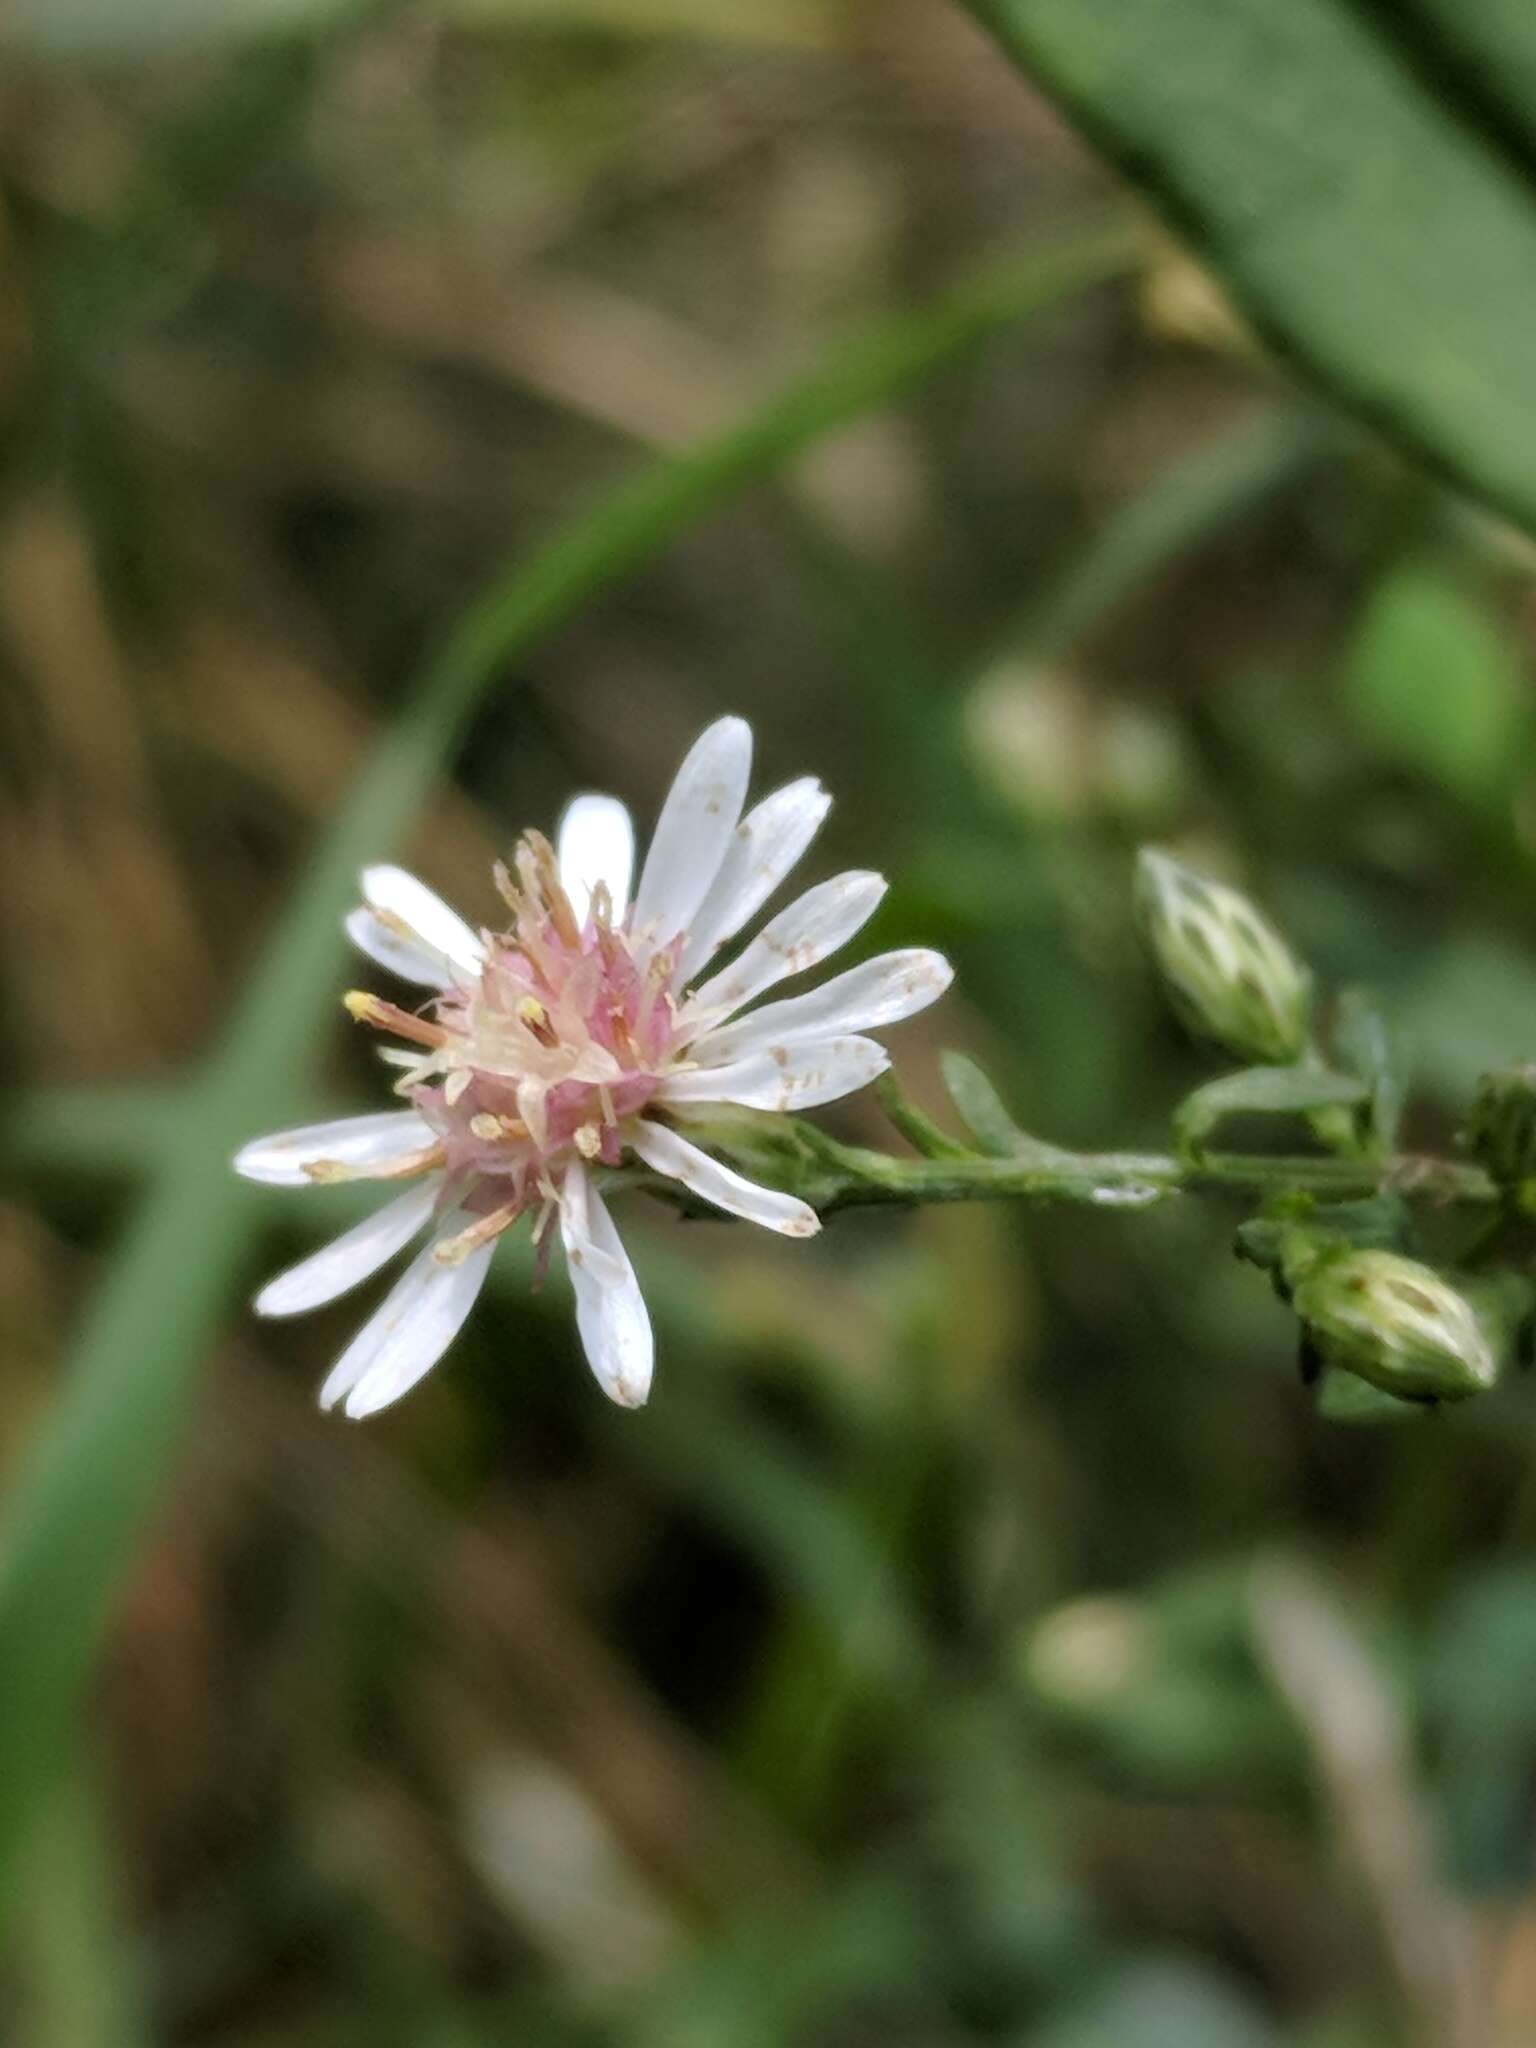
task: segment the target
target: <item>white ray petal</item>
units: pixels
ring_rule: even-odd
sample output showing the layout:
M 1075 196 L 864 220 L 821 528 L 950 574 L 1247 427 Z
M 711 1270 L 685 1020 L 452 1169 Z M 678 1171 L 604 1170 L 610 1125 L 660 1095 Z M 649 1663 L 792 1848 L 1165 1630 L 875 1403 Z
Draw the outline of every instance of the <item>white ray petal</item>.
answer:
M 692 920 L 672 986 L 680 990 L 702 970 L 718 947 L 739 932 L 779 885 L 803 855 L 830 808 L 832 800 L 813 777 L 804 777 L 774 792 L 754 807 L 736 828 L 712 888 Z
M 585 924 L 593 890 L 599 882 L 606 883 L 615 924 L 623 918 L 628 905 L 634 853 L 634 834 L 629 812 L 617 798 L 598 794 L 585 794 L 576 796 L 565 808 L 557 833 L 557 859 L 561 883 L 572 904 L 578 924 Z
M 709 1013 L 717 1024 L 778 981 L 812 967 L 851 938 L 873 914 L 888 886 L 880 875 L 865 871 L 848 871 L 815 886 L 778 914 L 732 963 L 694 991 L 689 1005 L 699 1013 Z
M 644 1404 L 650 1389 L 654 1359 L 654 1342 L 650 1322 L 634 1271 L 604 1202 L 579 1160 L 573 1160 L 561 1178 L 560 1223 L 576 1305 L 578 1329 L 588 1362 L 603 1391 L 619 1405 L 634 1408 Z
M 953 979 L 953 970 L 941 954 L 925 949 L 906 949 L 873 958 L 798 996 L 769 1004 L 701 1038 L 690 1049 L 691 1059 L 716 1065 L 811 1036 L 822 1038 L 884 1027 L 918 1012 L 940 997 Z
M 296 1128 L 250 1141 L 232 1160 L 236 1171 L 248 1179 L 274 1185 L 309 1186 L 315 1178 L 306 1168 L 332 1164 L 364 1173 L 434 1143 L 436 1135 L 414 1110 L 360 1115 Z
M 441 955 L 456 978 L 473 980 L 479 973 L 485 952 L 482 942 L 465 921 L 425 884 L 398 866 L 377 865 L 364 869 L 361 879 L 364 902 L 370 911 L 431 954 Z
M 715 1207 L 785 1235 L 805 1238 L 820 1230 L 820 1219 L 808 1204 L 790 1195 L 761 1187 L 721 1163 L 668 1127 L 640 1120 L 630 1133 L 629 1142 L 635 1153 L 654 1170 L 676 1180 Z
M 559 1217 L 563 1243 L 570 1266 L 588 1268 L 593 1278 L 604 1286 L 623 1286 L 628 1269 L 627 1260 L 610 1258 L 595 1241 L 591 1221 L 591 1205 L 596 1195 L 583 1163 L 574 1158 L 567 1167 L 559 1193 Z
M 666 1077 L 653 1097 L 659 1103 L 683 1105 L 722 1102 L 777 1111 L 802 1111 L 839 1098 L 868 1084 L 889 1068 L 889 1056 L 878 1042 L 860 1035 L 802 1041 L 749 1055 L 724 1066 L 687 1069 Z
M 649 944 L 664 944 L 685 928 L 715 881 L 740 816 L 750 773 L 752 746 L 751 728 L 739 717 L 716 720 L 696 741 L 680 767 L 663 806 L 640 877 L 630 928 Z
M 254 1299 L 256 1313 L 274 1317 L 296 1315 L 326 1303 L 344 1294 L 376 1272 L 422 1229 L 430 1218 L 442 1177 L 434 1175 L 373 1213 L 348 1232 L 268 1282 Z
M 385 923 L 379 915 L 364 905 L 351 910 L 345 920 L 345 929 L 353 944 L 371 959 L 405 980 L 443 990 L 455 985 L 454 970 L 445 955 Z
M 322 1407 L 330 1408 L 345 1396 L 345 1413 L 358 1420 L 385 1408 L 409 1391 L 438 1361 L 457 1334 L 479 1294 L 496 1241 L 477 1248 L 457 1263 L 447 1263 L 435 1257 L 436 1237 L 417 1256 L 339 1360 L 319 1393 Z

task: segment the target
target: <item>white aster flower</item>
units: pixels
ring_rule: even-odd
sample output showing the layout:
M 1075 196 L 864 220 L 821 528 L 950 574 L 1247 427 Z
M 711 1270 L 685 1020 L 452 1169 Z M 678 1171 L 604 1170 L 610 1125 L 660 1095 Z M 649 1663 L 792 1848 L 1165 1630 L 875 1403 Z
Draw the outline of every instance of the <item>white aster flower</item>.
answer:
M 254 1304 L 262 1315 L 292 1315 L 336 1298 L 370 1276 L 425 1230 L 428 1241 L 334 1365 L 319 1398 L 361 1418 L 399 1399 L 439 1360 L 473 1306 L 499 1235 L 527 1212 L 542 1255 L 556 1224 L 571 1276 L 584 1351 L 604 1392 L 627 1407 L 646 1401 L 654 1362 L 649 1316 L 599 1183 L 630 1156 L 719 1209 L 796 1238 L 815 1234 L 820 1220 L 805 1201 L 754 1184 L 688 1140 L 688 1120 L 726 1104 L 787 1113 L 811 1108 L 860 1089 L 888 1067 L 886 1050 L 864 1033 L 912 1014 L 942 994 L 952 973 L 942 956 L 920 948 L 881 955 L 801 994 L 747 1009 L 765 991 L 815 965 L 859 931 L 886 891 L 880 875 L 854 871 L 816 885 L 778 914 L 725 966 L 710 970 L 718 950 L 742 931 L 805 851 L 831 803 L 813 778 L 791 782 L 742 816 L 753 742 L 746 722 L 726 717 L 704 731 L 683 762 L 667 798 L 631 903 L 632 829 L 625 807 L 610 796 L 578 796 L 564 813 L 556 850 L 531 831 L 495 878 L 512 915 L 506 930 L 476 933 L 423 884 L 396 867 L 369 867 L 346 929 L 358 948 L 401 977 L 437 991 L 417 1012 L 358 991 L 345 998 L 351 1014 L 404 1040 L 411 1050 L 387 1049 L 405 1108 L 289 1130 L 246 1145 L 233 1162 L 247 1178 L 285 1186 L 362 1179 L 410 1185 L 355 1228 L 263 1287 Z

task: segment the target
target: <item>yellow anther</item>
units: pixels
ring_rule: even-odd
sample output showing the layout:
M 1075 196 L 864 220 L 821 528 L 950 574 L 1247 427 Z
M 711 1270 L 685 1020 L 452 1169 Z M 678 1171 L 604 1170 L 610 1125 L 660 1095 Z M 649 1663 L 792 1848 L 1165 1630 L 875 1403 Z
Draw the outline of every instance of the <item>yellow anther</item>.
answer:
M 546 1008 L 535 996 L 527 995 L 520 999 L 516 1006 L 516 1015 L 539 1043 L 547 1048 L 552 1048 L 558 1041 Z
M 448 1034 L 443 1027 L 413 1014 L 366 991 L 350 990 L 343 997 L 344 1008 L 355 1021 L 388 1031 L 424 1046 L 435 1048 L 445 1044 Z

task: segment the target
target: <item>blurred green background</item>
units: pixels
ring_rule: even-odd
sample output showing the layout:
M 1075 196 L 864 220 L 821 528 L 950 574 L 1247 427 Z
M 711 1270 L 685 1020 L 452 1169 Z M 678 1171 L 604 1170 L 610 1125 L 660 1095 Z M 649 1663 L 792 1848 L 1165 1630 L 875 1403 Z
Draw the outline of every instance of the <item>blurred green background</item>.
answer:
M 644 825 L 695 731 L 728 710 L 757 728 L 759 787 L 814 771 L 839 798 L 807 872 L 878 865 L 894 883 L 868 944 L 937 944 L 958 964 L 956 991 L 895 1039 L 903 1085 L 942 1122 L 941 1046 L 984 1058 L 1022 1122 L 1063 1144 L 1161 1146 L 1171 1104 L 1212 1069 L 1167 1020 L 1132 941 L 1130 858 L 1151 838 L 1238 880 L 1276 913 L 1323 978 L 1375 984 L 1414 1057 L 1413 1143 L 1444 1145 L 1479 1071 L 1536 1052 L 1536 553 L 1517 527 L 1533 417 L 1458 438 L 1460 397 L 1485 398 L 1511 338 L 1485 328 L 1494 371 L 1426 346 L 1392 390 L 1387 300 L 1358 329 L 1251 276 L 1184 183 L 1176 211 L 1257 318 L 1256 330 L 974 21 L 938 0 L 487 0 L 363 10 L 291 0 L 15 0 L 0 39 L 0 897 L 9 1106 L 0 1153 L 0 2034 L 29 2048 L 866 2048 L 1353 2048 L 1536 2041 L 1536 1499 L 1526 1390 L 1380 1434 L 1319 1421 L 1295 1374 L 1292 1324 L 1230 1245 L 1238 1210 L 1177 1202 L 1143 1216 L 989 1208 L 842 1216 L 809 1248 L 629 1201 L 624 1223 L 659 1329 L 658 1385 L 644 1414 L 610 1410 L 580 1363 L 562 1278 L 535 1294 L 514 1251 L 450 1359 L 401 1409 L 361 1428 L 318 1415 L 312 1392 L 358 1309 L 258 1327 L 243 1305 L 258 1278 L 349 1220 L 341 1190 L 290 1203 L 227 1176 L 231 1145 L 317 1105 L 368 1106 L 376 1073 L 335 1004 L 347 978 L 337 918 L 360 860 L 401 854 L 472 917 L 490 915 L 489 862 L 582 786 L 622 793 Z M 1388 181 L 1374 199 L 1424 258 L 1425 331 L 1466 304 L 1436 287 L 1434 241 L 1497 250 L 1504 214 L 1421 220 Z M 1426 65 L 1413 105 L 1471 125 L 1457 72 Z M 1137 120 L 1092 106 L 1087 125 L 1139 171 Z M 869 1100 L 827 1115 L 861 1141 L 901 1146 Z M 1262 328 L 1345 402 L 1314 395 L 1255 338 Z

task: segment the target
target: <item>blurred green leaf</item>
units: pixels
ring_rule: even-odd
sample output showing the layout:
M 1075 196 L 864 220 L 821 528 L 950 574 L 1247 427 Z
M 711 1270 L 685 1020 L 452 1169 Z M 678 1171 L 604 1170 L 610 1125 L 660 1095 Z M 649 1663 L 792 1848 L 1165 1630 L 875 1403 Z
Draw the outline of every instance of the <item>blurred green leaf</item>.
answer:
M 1450 1850 L 1462 1881 L 1479 1889 L 1527 1890 L 1533 1862 L 1528 1819 L 1528 1791 L 1536 1761 L 1536 1572 L 1528 1563 L 1510 1562 L 1477 1570 L 1449 1593 L 1436 1616 L 1425 1647 L 1423 1670 L 1424 1700 L 1433 1736 Z
M 1344 704 L 1355 725 L 1384 757 L 1423 776 L 1469 806 L 1482 807 L 1498 799 L 1528 762 L 1533 709 L 1531 689 L 1513 649 L 1482 608 L 1449 578 L 1425 567 L 1399 570 L 1375 592 L 1344 666 Z
M 1198 1155 L 1213 1130 L 1227 1117 L 1247 1114 L 1300 1116 L 1309 1111 L 1333 1106 L 1353 1108 L 1367 1099 L 1369 1088 L 1363 1080 L 1317 1067 L 1299 1065 L 1290 1067 L 1258 1066 L 1228 1074 L 1198 1088 L 1183 1100 L 1174 1112 L 1173 1123 L 1177 1145 L 1187 1155 Z
M 1248 1560 L 1171 1575 L 1154 1584 L 1148 1597 L 1092 1596 L 1070 1602 L 1045 1617 L 1021 1644 L 1020 1673 L 1033 1701 L 1128 1780 L 1162 1790 L 1207 1788 L 1223 1781 L 1300 1782 L 1303 1755 L 1294 1728 L 1262 1678 L 1247 1630 Z
M 728 1931 L 656 1988 L 642 2017 L 626 2025 L 622 2038 L 628 2048 L 785 2048 L 820 2038 L 839 2014 L 898 1992 L 907 2000 L 919 1997 L 932 1946 L 932 1916 L 916 1893 L 897 1877 L 872 1876 L 827 1894 L 812 1917 L 778 1921 L 761 1914 Z
M 1525 0 L 1477 0 L 1474 6 L 1459 0 L 1393 0 L 1405 26 L 1412 28 L 1424 61 L 1432 64 L 1444 87 L 1469 101 L 1514 162 L 1529 168 L 1536 151 L 1536 15 Z
M 1536 210 L 1479 106 L 1421 81 L 1412 30 L 1394 10 L 1314 0 L 1163 0 L 968 0 L 969 7 L 1182 227 L 1259 328 L 1342 402 L 1529 526 L 1536 526 L 1536 351 Z
M 339 923 L 360 864 L 385 853 L 429 788 L 483 694 L 517 654 L 750 482 L 773 473 L 828 431 L 899 395 L 993 332 L 1122 267 L 1128 248 L 1123 225 L 1098 221 L 972 276 L 933 304 L 896 316 L 832 348 L 824 364 L 774 396 L 736 429 L 643 471 L 493 584 L 460 624 L 377 749 L 289 905 L 218 1052 L 192 1092 L 158 1179 L 112 1256 L 53 1413 L 10 1489 L 0 1543 L 0 1829 L 0 1919 L 18 1895 L 12 1872 L 30 1817 L 57 1764 L 118 1581 L 187 1421 L 197 1365 L 256 1220 L 256 1200 L 229 1172 L 227 1158 L 242 1137 L 285 1114 L 304 1085 L 320 1040 L 340 948 Z
M 1536 964 L 1528 954 L 1491 938 L 1464 931 L 1437 947 L 1406 978 L 1395 996 L 1421 1084 L 1461 1110 L 1483 1074 L 1529 1060 L 1536 1051 Z

